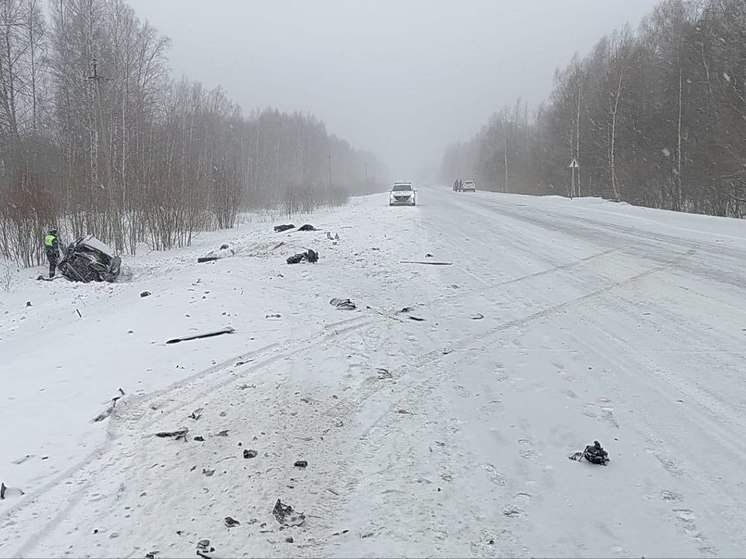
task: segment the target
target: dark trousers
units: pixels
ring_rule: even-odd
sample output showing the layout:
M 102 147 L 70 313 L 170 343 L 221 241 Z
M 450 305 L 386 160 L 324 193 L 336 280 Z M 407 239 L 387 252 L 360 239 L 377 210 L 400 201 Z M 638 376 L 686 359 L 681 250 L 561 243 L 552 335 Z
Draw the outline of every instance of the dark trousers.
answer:
M 52 278 L 55 276 L 56 269 L 58 262 L 59 256 L 57 253 L 47 252 L 46 254 L 49 261 L 49 277 Z

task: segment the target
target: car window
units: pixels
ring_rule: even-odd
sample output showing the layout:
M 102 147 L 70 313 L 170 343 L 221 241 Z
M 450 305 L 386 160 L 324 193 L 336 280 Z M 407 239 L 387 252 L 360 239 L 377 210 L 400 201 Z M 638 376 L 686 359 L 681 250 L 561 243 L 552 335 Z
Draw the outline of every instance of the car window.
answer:
M 398 185 L 394 185 L 393 190 L 394 191 L 409 191 L 413 190 L 411 185 L 400 184 Z

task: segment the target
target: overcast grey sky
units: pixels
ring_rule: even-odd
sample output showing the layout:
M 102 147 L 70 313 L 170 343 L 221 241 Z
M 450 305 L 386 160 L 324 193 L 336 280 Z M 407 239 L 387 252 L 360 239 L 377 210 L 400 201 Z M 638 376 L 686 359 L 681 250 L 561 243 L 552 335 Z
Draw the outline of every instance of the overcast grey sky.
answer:
M 389 166 L 394 176 L 413 178 L 423 167 L 438 165 L 445 145 L 471 137 L 497 109 L 521 96 L 532 108 L 548 97 L 555 69 L 564 66 L 576 51 L 584 55 L 601 36 L 629 21 L 634 28 L 658 0 L 138 0 L 128 0 L 138 14 L 174 40 L 169 58 L 176 75 L 183 74 L 210 87 L 222 85 L 247 114 L 256 108 L 273 107 L 312 113 L 325 122 L 329 131 L 350 141 L 356 147 L 376 152 Z

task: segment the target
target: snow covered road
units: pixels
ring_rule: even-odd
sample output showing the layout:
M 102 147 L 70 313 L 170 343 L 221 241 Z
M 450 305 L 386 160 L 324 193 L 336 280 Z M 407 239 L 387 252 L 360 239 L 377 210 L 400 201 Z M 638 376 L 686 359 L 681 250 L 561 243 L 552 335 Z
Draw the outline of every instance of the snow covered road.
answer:
M 133 282 L 107 286 L 28 282 L 4 297 L 1 311 L 0 481 L 28 492 L 0 503 L 0 556 L 165 556 L 194 556 L 198 540 L 209 539 L 210 556 L 734 556 L 746 549 L 743 465 L 746 461 L 746 384 L 746 222 L 636 208 L 595 200 L 573 200 L 422 189 L 417 208 L 388 208 L 382 195 L 354 200 L 345 208 L 312 218 L 321 232 L 274 234 L 268 224 L 246 224 L 236 231 L 205 235 L 194 248 L 132 259 Z M 611 453 L 606 468 L 566 459 L 596 438 Z M 229 324 L 236 334 L 167 346 L 165 338 Z M 307 516 L 304 526 L 282 528 L 271 512 L 277 498 Z M 306 245 L 321 252 L 318 265 L 286 266 L 283 258 Z M 236 249 L 235 257 L 197 266 L 193 259 L 225 241 Z M 107 422 L 91 422 L 121 386 L 126 393 Z M 154 432 L 189 427 L 188 442 L 153 437 Z M 359 309 L 341 312 L 328 304 L 332 297 L 353 298 Z M 401 260 L 453 262 L 451 266 L 401 264 Z M 339 232 L 341 242 L 332 245 L 325 231 Z M 69 320 L 76 307 L 85 318 Z M 241 523 L 227 528 L 227 515 Z

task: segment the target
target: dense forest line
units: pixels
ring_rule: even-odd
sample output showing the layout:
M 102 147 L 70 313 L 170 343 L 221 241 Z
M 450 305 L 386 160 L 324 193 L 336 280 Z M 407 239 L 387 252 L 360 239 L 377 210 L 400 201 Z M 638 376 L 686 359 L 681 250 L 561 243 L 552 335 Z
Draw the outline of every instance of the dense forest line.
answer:
M 743 217 L 746 213 L 746 2 L 742 0 L 664 0 L 645 18 L 636 34 L 627 26 L 600 40 L 585 58 L 575 57 L 566 68 L 556 73 L 551 97 L 532 116 L 522 101 L 497 113 L 472 140 L 448 147 L 441 165 L 442 179 L 451 181 L 456 177 L 475 178 L 482 188 L 507 192 L 577 196 L 598 196 L 651 207 L 724 216 Z M 578 163 L 573 186 L 573 172 L 569 165 L 574 158 Z
M 221 88 L 209 90 L 197 82 L 171 78 L 166 56 L 170 41 L 137 15 L 124 0 L 52 0 L 47 7 L 41 0 L 0 0 L 0 256 L 28 265 L 40 261 L 40 237 L 52 224 L 59 227 L 64 240 L 90 231 L 122 252 L 134 253 L 139 242 L 159 250 L 189 244 L 194 231 L 232 227 L 242 209 L 280 208 L 289 213 L 311 210 L 319 205 L 343 203 L 349 195 L 375 190 L 371 176 L 383 181 L 385 170 L 372 154 L 357 151 L 345 141 L 328 133 L 323 123 L 308 115 L 267 109 L 245 116 Z

